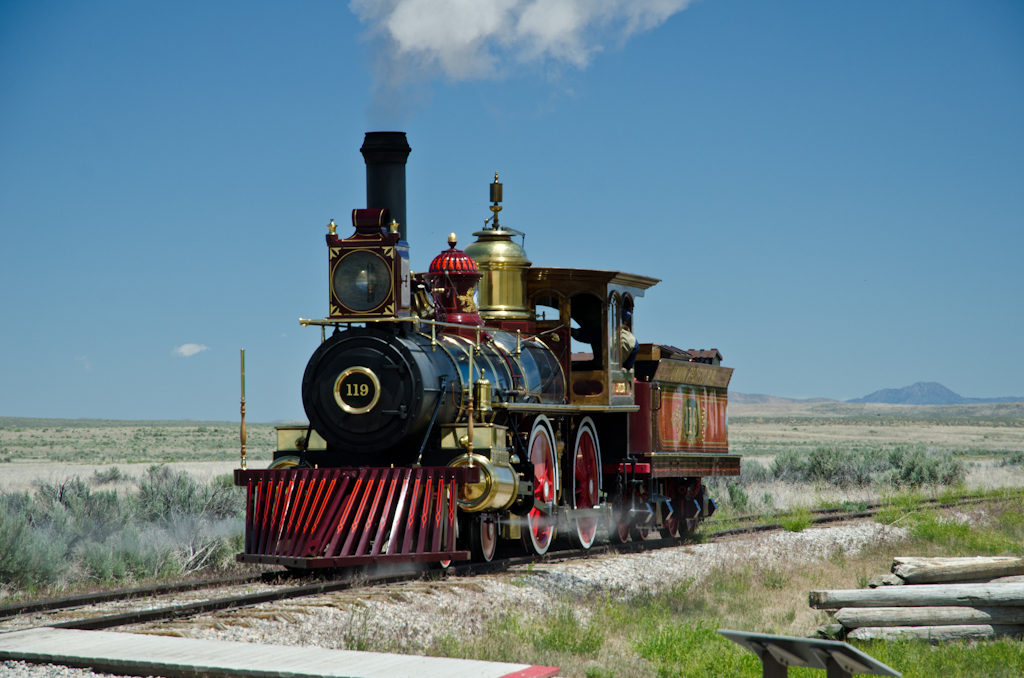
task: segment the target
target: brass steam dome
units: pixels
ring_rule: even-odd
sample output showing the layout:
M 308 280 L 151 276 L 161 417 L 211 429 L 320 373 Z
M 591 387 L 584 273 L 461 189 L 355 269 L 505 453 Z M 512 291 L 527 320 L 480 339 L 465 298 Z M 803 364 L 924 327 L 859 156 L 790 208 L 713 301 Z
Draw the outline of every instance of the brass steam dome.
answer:
M 465 248 L 465 253 L 474 259 L 482 276 L 478 284 L 479 315 L 485 320 L 527 320 L 532 318 L 532 312 L 526 307 L 525 290 L 525 275 L 531 265 L 522 246 L 512 241 L 513 236 L 524 235 L 519 231 L 504 228 L 499 224 L 498 213 L 502 208 L 499 204 L 502 200 L 502 186 L 495 173 L 495 182 L 491 184 L 491 200 L 493 204 L 490 208 L 494 214 L 492 227 L 472 233 L 478 239 Z

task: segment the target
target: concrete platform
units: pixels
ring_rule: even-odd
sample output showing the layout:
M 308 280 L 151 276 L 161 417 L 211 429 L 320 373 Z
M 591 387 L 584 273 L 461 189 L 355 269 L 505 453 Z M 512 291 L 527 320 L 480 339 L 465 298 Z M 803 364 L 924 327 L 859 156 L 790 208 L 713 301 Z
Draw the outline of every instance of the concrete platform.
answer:
M 273 645 L 112 632 L 39 628 L 0 634 L 0 659 L 57 664 L 118 674 L 175 678 L 219 677 L 286 678 L 549 678 L 558 675 L 558 668 L 518 664 Z

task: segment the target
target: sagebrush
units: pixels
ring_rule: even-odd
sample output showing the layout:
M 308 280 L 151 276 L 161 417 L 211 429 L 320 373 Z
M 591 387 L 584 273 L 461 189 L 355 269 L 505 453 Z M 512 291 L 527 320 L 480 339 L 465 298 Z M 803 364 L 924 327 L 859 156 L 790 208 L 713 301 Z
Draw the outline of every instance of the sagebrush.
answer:
M 88 483 L 76 475 L 57 482 L 39 482 L 34 492 L 0 493 L 0 584 L 10 592 L 62 588 L 87 581 L 108 582 L 183 574 L 225 564 L 238 548 L 244 524 L 244 495 L 227 476 L 203 485 L 186 473 L 155 464 L 135 482 L 137 491 L 95 490 L 91 485 L 116 477 L 111 472 Z

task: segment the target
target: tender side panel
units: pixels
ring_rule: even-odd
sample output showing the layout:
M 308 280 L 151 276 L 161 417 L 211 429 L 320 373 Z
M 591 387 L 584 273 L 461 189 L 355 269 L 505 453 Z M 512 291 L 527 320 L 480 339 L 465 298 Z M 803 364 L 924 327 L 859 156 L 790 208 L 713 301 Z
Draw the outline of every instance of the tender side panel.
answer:
M 656 383 L 654 389 L 660 389 L 660 405 L 652 416 L 655 444 L 652 451 L 681 452 L 728 453 L 726 418 L 727 394 L 724 390 L 685 384 Z M 653 393 L 658 400 L 657 390 Z
M 640 410 L 630 415 L 629 426 L 630 453 L 649 462 L 651 475 L 657 477 L 696 477 L 739 474 L 739 457 L 729 454 L 727 423 L 728 385 L 733 371 L 729 368 L 672 360 L 661 360 L 650 382 L 638 381 L 635 385 L 635 401 Z

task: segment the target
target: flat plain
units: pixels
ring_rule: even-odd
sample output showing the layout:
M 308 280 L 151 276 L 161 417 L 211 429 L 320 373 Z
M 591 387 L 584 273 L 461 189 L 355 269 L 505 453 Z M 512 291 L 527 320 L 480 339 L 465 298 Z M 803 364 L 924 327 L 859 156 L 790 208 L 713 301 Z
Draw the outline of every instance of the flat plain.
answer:
M 989 490 L 1024 486 L 1024 402 L 943 406 L 925 406 L 818 402 L 800 403 L 729 404 L 729 425 L 730 452 L 744 455 L 745 495 L 750 497 L 743 509 L 764 510 L 822 506 L 879 501 L 897 489 L 885 482 L 845 483 L 799 482 L 789 478 L 770 477 L 773 470 L 779 475 L 776 460 L 813 455 L 867 459 L 904 451 L 963 465 L 962 487 L 966 490 Z M 763 466 L 769 473 L 755 474 L 755 465 Z
M 78 420 L 0 417 L 0 491 L 27 491 L 39 480 L 52 482 L 64 477 L 76 475 L 87 477 L 115 465 L 126 476 L 136 478 L 153 464 L 165 464 L 174 469 L 186 470 L 201 482 L 228 472 L 239 466 L 240 424 L 236 422 Z M 273 424 L 247 423 L 247 459 L 254 469 L 269 465 L 276 442 Z
M 820 447 L 845 450 L 874 448 L 919 447 L 931 452 L 948 453 L 970 462 L 967 485 L 980 488 L 1024 485 L 1024 464 L 1008 465 L 1004 462 L 1024 453 L 1024 402 L 951 406 L 920 406 L 823 402 L 807 403 L 729 404 L 729 435 L 731 451 L 768 466 L 777 454 L 787 451 L 808 452 Z M 239 449 L 239 424 L 235 422 L 78 420 L 0 417 L 0 491 L 25 491 L 37 477 L 51 478 L 62 475 L 88 475 L 114 464 L 126 475 L 136 476 L 154 463 L 192 472 L 200 481 L 238 467 Z M 275 444 L 273 424 L 247 422 L 247 457 L 254 469 L 269 464 Z M 864 492 L 853 491 L 859 501 Z
M 1001 456 L 1014 451 L 1024 451 L 1024 402 L 949 406 L 923 406 L 827 402 L 813 403 L 729 404 L 729 434 L 731 451 L 747 455 L 772 455 L 783 449 L 808 449 L 820 446 L 886 445 L 923 445 L 931 449 L 975 456 Z

